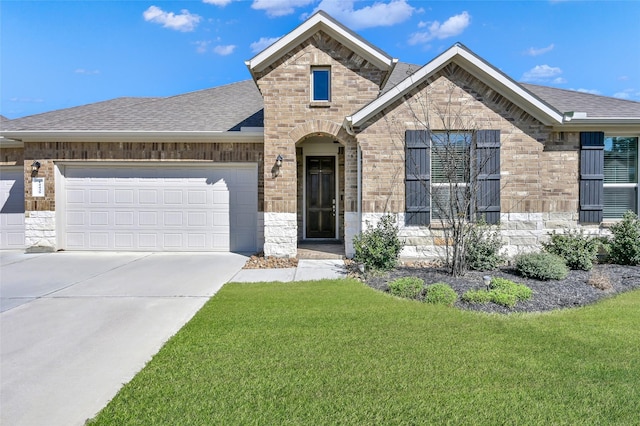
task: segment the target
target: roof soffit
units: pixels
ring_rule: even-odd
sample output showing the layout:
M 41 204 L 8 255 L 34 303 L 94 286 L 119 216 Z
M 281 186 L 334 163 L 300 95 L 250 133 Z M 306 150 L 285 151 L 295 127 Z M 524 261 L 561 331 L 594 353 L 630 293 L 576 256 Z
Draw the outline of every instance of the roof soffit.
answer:
M 459 43 L 456 44 L 428 63 L 378 98 L 351 116 L 346 118 L 346 122 L 354 127 L 358 127 L 409 92 L 452 62 L 456 63 L 469 73 L 501 94 L 544 124 L 549 125 L 556 125 L 562 123 L 563 115 L 491 65 Z
M 319 31 L 322 31 L 359 55 L 381 70 L 390 71 L 397 61 L 353 32 L 336 21 L 323 11 L 319 11 L 295 29 L 278 40 L 253 58 L 245 62 L 252 75 L 263 71 L 294 48 Z

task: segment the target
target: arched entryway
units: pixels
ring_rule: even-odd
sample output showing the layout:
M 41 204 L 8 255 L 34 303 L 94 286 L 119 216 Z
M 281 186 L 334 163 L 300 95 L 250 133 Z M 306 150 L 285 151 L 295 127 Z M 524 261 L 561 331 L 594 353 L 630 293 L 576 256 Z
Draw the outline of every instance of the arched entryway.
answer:
M 296 144 L 297 176 L 297 204 L 298 240 L 302 242 L 338 242 L 344 240 L 344 178 L 345 162 L 344 147 L 334 136 L 321 133 L 315 133 L 300 139 Z

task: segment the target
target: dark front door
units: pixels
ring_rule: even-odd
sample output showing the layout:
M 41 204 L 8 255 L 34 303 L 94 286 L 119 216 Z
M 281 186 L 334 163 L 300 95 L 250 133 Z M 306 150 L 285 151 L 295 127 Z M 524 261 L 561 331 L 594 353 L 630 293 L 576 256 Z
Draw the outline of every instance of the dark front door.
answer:
M 307 157 L 306 162 L 306 238 L 335 238 L 336 205 L 335 188 L 335 157 L 323 156 L 321 157 Z

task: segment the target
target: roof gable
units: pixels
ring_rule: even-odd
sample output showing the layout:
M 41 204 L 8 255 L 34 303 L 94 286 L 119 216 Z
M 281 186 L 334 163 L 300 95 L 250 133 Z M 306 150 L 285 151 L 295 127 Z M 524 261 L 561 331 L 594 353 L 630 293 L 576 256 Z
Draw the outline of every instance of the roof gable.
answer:
M 546 125 L 553 125 L 562 123 L 563 117 L 561 113 L 527 90 L 519 84 L 459 43 L 457 43 L 418 70 L 385 92 L 375 100 L 352 115 L 345 119 L 347 125 L 352 128 L 360 126 L 375 115 L 452 62 L 454 62 L 471 74 L 500 93 L 512 102 Z
M 381 70 L 391 70 L 397 61 L 350 30 L 332 18 L 323 11 L 318 11 L 299 26 L 251 59 L 245 62 L 252 75 L 263 71 L 296 46 L 303 42 L 317 32 L 322 31 L 359 55 Z

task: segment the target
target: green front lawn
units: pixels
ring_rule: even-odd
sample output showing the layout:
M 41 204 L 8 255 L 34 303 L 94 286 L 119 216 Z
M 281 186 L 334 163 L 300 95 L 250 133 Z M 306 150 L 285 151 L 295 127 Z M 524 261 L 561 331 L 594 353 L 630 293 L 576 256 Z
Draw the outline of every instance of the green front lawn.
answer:
M 624 294 L 589 307 L 543 314 L 505 316 L 481 314 L 394 298 L 349 280 L 298 283 L 228 284 L 183 328 L 94 420 L 95 424 L 186 425 L 387 424 L 555 424 L 637 424 L 640 418 L 640 291 Z

